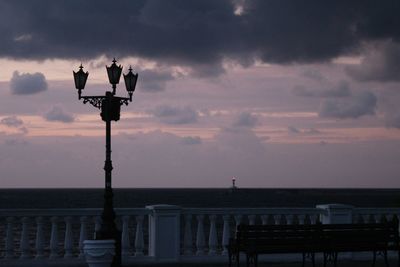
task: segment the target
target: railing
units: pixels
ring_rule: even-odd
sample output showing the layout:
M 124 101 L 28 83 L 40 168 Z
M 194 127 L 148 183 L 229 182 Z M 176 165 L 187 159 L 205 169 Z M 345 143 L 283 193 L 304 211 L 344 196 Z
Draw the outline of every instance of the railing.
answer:
M 202 256 L 207 255 L 211 256 L 220 255 L 227 255 L 227 247 L 230 237 L 233 237 L 236 226 L 241 223 L 256 224 L 308 224 L 315 223 L 322 210 L 314 208 L 242 208 L 238 209 L 216 208 L 210 209 L 187 208 L 182 210 L 182 214 L 183 228 L 181 228 L 181 236 L 183 236 L 183 242 L 181 242 L 181 254 L 186 255 L 193 255 Z
M 76 257 L 83 258 L 83 241 L 87 239 L 93 239 L 94 232 L 100 228 L 101 220 L 101 209 L 21 209 L 19 210 L 0 210 L 0 221 L 1 219 L 0 232 L 2 237 L 0 245 L 0 257 L 4 259 L 26 259 L 30 258 L 41 259 L 45 258 L 54 259 L 62 257 L 67 259 Z M 150 210 L 142 208 L 143 209 L 116 209 L 117 217 L 117 223 L 122 231 L 122 252 L 125 256 L 130 254 L 130 241 L 131 231 L 135 228 L 134 250 L 133 255 L 139 256 L 144 254 L 144 222 Z
M 131 209 L 116 209 L 118 227 L 122 230 L 121 246 L 124 261 L 176 260 L 180 261 L 201 259 L 218 260 L 226 260 L 227 248 L 229 238 L 233 236 L 237 225 L 241 223 L 254 224 L 312 224 L 319 220 L 326 223 L 373 222 L 392 219 L 394 215 L 400 217 L 400 208 L 355 208 L 350 206 L 330 205 L 318 206 L 318 208 L 184 208 L 164 205 L 162 209 L 151 207 Z M 62 209 L 32 210 L 26 209 L 16 210 L 0 210 L 0 266 L 2 261 L 14 261 L 22 259 L 40 259 L 44 260 L 63 259 L 67 260 L 72 259 L 83 260 L 83 240 L 93 239 L 93 233 L 99 228 L 101 221 L 101 209 Z M 160 244 L 167 233 L 178 241 L 174 244 L 170 239 L 164 244 Z

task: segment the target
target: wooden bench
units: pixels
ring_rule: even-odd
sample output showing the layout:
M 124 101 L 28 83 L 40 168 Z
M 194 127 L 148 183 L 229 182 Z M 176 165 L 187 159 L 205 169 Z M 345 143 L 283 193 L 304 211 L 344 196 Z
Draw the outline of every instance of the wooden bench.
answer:
M 387 251 L 393 250 L 398 252 L 400 258 L 398 221 L 395 216 L 391 222 L 360 224 L 324 224 L 318 223 L 311 225 L 246 225 L 242 224 L 237 227 L 236 237 L 231 239 L 228 247 L 229 259 L 229 267 L 234 259 L 239 267 L 240 253 L 246 254 L 246 262 L 248 267 L 252 262 L 257 267 L 258 259 L 258 255 L 263 254 L 297 253 L 301 253 L 303 256 L 302 266 L 304 266 L 306 258 L 310 258 L 314 267 L 315 265 L 315 253 L 323 253 L 324 263 L 325 267 L 330 260 L 337 266 L 337 257 L 339 252 L 360 252 L 371 251 L 373 254 L 373 267 L 375 264 L 377 253 L 381 253 L 384 257 L 386 266 L 388 266 Z

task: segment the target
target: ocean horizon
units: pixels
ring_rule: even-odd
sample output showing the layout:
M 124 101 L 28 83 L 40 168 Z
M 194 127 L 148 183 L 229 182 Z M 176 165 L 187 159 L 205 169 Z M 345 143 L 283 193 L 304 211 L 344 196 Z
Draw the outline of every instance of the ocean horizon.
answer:
M 290 207 L 314 207 L 319 204 L 337 203 L 351 205 L 358 207 L 400 207 L 400 189 L 359 189 L 353 188 L 349 189 L 339 188 L 238 188 L 234 191 L 230 188 L 115 188 L 114 193 L 114 207 L 119 208 L 139 208 L 156 204 L 168 204 L 186 207 Z M 39 209 L 62 208 L 101 208 L 103 204 L 103 188 L 19 188 L 17 189 L 0 189 L 0 209 Z

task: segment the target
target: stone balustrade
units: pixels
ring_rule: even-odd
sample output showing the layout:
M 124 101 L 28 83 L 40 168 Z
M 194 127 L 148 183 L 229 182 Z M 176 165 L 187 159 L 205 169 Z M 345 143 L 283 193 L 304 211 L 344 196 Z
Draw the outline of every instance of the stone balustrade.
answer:
M 226 260 L 227 251 L 226 247 L 238 224 L 242 223 L 253 224 L 312 224 L 319 220 L 325 223 L 377 222 L 384 220 L 389 220 L 396 216 L 400 217 L 400 208 L 359 208 L 343 205 L 333 204 L 331 205 L 319 205 L 315 208 L 183 208 L 175 206 L 163 205 L 149 206 L 145 208 L 116 209 L 117 223 L 122 232 L 121 244 L 123 261 L 180 261 L 201 259 L 218 260 Z M 72 260 L 83 261 L 83 240 L 92 239 L 95 230 L 100 228 L 101 220 L 101 209 L 48 209 L 44 210 L 32 209 L 8 210 L 0 210 L 0 266 L 2 261 L 34 260 Z

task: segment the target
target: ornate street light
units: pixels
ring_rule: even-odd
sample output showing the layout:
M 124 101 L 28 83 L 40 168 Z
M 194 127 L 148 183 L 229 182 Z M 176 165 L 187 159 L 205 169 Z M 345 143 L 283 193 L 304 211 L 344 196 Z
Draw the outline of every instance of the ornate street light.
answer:
M 121 233 L 117 228 L 115 222 L 115 214 L 113 206 L 112 175 L 111 146 L 111 121 L 118 121 L 120 117 L 120 108 L 123 104 L 128 105 L 128 102 L 132 102 L 132 95 L 135 89 L 138 75 L 133 73 L 131 67 L 129 69 L 129 73 L 124 76 L 126 87 L 129 97 L 115 97 L 116 86 L 119 82 L 123 67 L 120 65 L 117 67 L 115 57 L 113 63 L 110 67 L 106 66 L 109 81 L 112 86 L 112 92 L 107 91 L 104 96 L 81 96 L 81 91 L 84 89 L 87 79 L 89 73 L 83 71 L 83 66 L 81 65 L 78 72 L 73 71 L 75 86 L 78 91 L 78 95 L 79 99 L 83 99 L 84 104 L 88 103 L 101 110 L 101 119 L 106 122 L 106 158 L 104 167 L 105 173 L 105 184 L 104 203 L 102 215 L 102 221 L 101 228 L 95 234 L 95 240 L 112 239 L 116 240 L 116 255 L 113 260 L 112 267 L 119 267 L 121 264 Z
M 73 71 L 75 84 L 76 89 L 78 89 L 79 100 L 81 97 L 81 90 L 83 90 L 85 86 L 87 79 L 89 73 L 87 71 L 86 74 L 83 70 L 83 67 L 81 63 L 78 73 Z

